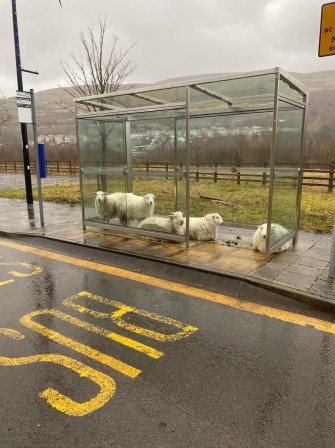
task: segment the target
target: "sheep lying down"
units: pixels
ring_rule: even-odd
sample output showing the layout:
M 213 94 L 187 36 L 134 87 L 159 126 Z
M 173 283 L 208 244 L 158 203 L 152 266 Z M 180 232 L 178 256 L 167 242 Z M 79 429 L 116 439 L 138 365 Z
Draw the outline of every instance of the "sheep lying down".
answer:
M 265 224 L 259 225 L 257 229 L 253 235 L 252 242 L 252 248 L 262 253 L 266 253 L 267 229 L 267 223 L 263 223 Z M 288 230 L 284 227 L 278 224 L 271 224 L 271 234 L 278 240 L 288 234 Z M 287 242 L 277 249 L 276 253 L 280 253 L 288 249 L 290 245 L 290 242 Z
M 189 217 L 189 236 L 191 240 L 206 241 L 215 241 L 217 238 L 218 230 L 218 226 L 223 224 L 223 220 L 221 216 L 217 213 L 212 213 L 206 215 L 202 217 Z M 184 231 L 186 226 L 186 223 L 184 223 Z
M 169 233 L 169 234 L 184 235 L 184 230 L 183 228 L 184 220 L 182 212 L 178 211 L 166 217 L 153 216 L 145 219 L 139 224 L 138 228 L 148 230 Z

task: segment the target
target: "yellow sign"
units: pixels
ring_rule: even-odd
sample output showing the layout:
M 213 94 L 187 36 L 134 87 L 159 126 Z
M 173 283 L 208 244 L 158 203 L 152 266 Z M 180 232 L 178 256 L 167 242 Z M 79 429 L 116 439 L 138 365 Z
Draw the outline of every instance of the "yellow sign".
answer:
M 320 29 L 319 50 L 318 56 L 321 57 L 335 55 L 335 2 L 331 3 L 327 3 L 322 6 L 321 19 Z

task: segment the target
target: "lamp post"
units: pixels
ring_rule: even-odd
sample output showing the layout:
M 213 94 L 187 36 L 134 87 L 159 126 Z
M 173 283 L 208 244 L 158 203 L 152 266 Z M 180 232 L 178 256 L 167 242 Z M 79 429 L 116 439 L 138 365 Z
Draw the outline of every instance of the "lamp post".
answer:
M 33 199 L 31 177 L 30 166 L 29 153 L 28 136 L 26 123 L 21 123 L 22 146 L 23 152 L 24 171 L 26 192 L 26 196 L 27 204 L 29 205 L 33 204 Z M 15 51 L 16 67 L 17 77 L 18 91 L 23 91 L 22 70 L 20 54 L 20 51 L 18 29 L 18 25 L 16 7 L 16 0 L 12 0 L 12 9 L 13 23 L 14 39 Z

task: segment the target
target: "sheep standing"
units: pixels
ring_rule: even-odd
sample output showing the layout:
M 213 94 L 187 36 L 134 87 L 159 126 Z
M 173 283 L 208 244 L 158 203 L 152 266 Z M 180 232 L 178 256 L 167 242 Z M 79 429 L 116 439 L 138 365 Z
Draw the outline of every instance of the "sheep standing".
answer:
M 267 229 L 267 224 L 265 223 L 257 227 L 257 229 L 253 235 L 252 242 L 252 248 L 262 253 L 266 253 Z M 277 241 L 284 236 L 288 234 L 288 230 L 282 226 L 278 224 L 271 224 L 271 233 Z M 280 247 L 276 251 L 276 253 L 280 253 L 288 249 L 290 245 L 290 242 L 286 242 Z
M 165 218 L 165 217 L 152 216 L 145 219 L 139 224 L 138 228 L 143 229 L 162 232 L 179 235 L 184 235 L 184 231 L 183 226 L 184 220 L 182 212 L 178 211 Z
M 217 240 L 218 226 L 223 224 L 222 217 L 217 213 L 211 213 L 213 214 L 208 214 L 203 217 L 189 217 L 189 237 L 193 240 L 204 241 Z M 186 223 L 184 223 L 184 228 L 186 228 Z
M 127 225 L 128 221 L 137 221 L 139 222 L 147 218 L 152 216 L 154 212 L 155 202 L 155 196 L 152 194 L 147 194 L 144 196 L 138 196 L 132 193 L 114 193 L 118 195 L 115 200 L 116 208 L 116 214 L 120 221 L 121 225 Z
M 109 195 L 106 193 L 102 191 L 97 191 L 95 194 L 95 208 L 98 215 L 102 218 L 103 222 L 107 222 L 111 219 L 115 217 L 116 217 L 116 204 L 113 195 Z

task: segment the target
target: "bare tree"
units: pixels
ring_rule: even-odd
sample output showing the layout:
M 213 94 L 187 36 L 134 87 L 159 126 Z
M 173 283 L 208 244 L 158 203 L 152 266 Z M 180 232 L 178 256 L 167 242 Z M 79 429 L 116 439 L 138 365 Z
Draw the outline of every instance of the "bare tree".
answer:
M 119 89 L 126 79 L 134 72 L 135 67 L 127 56 L 136 43 L 131 44 L 124 52 L 118 45 L 119 41 L 118 36 L 114 34 L 111 42 L 107 41 L 106 30 L 106 16 L 103 20 L 99 18 L 99 32 L 97 37 L 91 28 L 88 28 L 86 36 L 82 31 L 80 34 L 80 39 L 84 53 L 78 57 L 73 54 L 71 55 L 72 63 L 72 67 L 67 63 L 61 62 L 61 64 L 66 76 L 66 80 L 71 88 L 62 88 L 74 98 L 89 95 L 95 95 L 114 92 Z
M 114 34 L 111 41 L 107 41 L 107 34 L 106 17 L 102 20 L 100 16 L 99 21 L 99 31 L 96 36 L 92 29 L 88 28 L 87 33 L 80 32 L 80 39 L 82 46 L 83 53 L 78 57 L 72 54 L 72 65 L 61 62 L 62 67 L 65 73 L 67 83 L 69 84 L 70 88 L 63 88 L 66 92 L 74 98 L 85 96 L 102 94 L 115 92 L 134 71 L 135 67 L 132 63 L 128 56 L 135 43 L 129 46 L 126 50 L 122 50 L 119 46 L 119 40 L 118 36 Z M 112 129 L 112 125 L 105 122 L 95 122 L 101 139 L 102 161 L 102 166 L 105 167 L 107 158 L 107 139 Z M 103 110 L 102 106 L 92 104 L 85 107 L 89 110 Z M 107 187 L 106 175 L 101 177 L 102 189 L 106 191 Z M 69 110 L 69 107 L 63 104 L 62 107 Z

